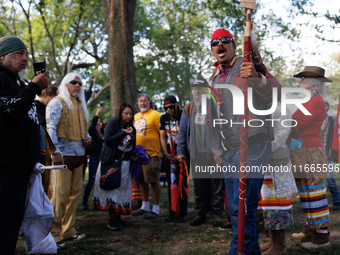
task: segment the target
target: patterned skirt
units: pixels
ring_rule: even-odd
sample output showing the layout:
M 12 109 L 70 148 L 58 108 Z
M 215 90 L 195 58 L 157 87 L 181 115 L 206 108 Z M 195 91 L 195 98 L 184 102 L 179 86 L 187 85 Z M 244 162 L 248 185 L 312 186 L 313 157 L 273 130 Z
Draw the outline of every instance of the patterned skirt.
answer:
M 296 179 L 296 183 L 298 191 L 306 219 L 309 227 L 313 229 L 328 227 L 330 223 L 330 218 L 327 198 L 326 196 L 327 172 L 312 172 L 310 171 L 306 173 L 307 178 Z M 307 161 L 310 166 L 320 164 L 327 164 L 326 154 L 325 156 L 324 148 L 319 147 L 307 149 Z
M 282 198 L 276 198 L 275 190 L 271 176 L 265 176 L 264 179 L 260 194 L 260 199 L 258 207 L 259 210 L 263 210 L 263 217 L 264 221 L 265 229 L 270 230 L 277 230 L 286 229 L 292 227 L 293 223 L 292 206 L 292 195 Z
M 101 172 L 100 170 L 101 166 L 101 162 L 99 163 L 97 171 L 95 180 L 94 197 L 94 209 L 97 210 L 113 210 L 118 214 L 122 214 L 127 215 L 131 214 L 131 203 L 132 195 L 131 178 L 131 174 L 129 169 L 130 161 L 122 161 L 121 172 L 121 185 L 119 188 L 112 190 L 102 190 L 99 185 Z

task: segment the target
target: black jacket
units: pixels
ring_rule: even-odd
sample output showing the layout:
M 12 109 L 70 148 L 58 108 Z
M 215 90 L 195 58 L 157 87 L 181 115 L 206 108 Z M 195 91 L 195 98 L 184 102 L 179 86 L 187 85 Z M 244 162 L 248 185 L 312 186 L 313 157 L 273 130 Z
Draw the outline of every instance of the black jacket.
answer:
M 46 105 L 45 105 L 39 101 L 38 100 L 34 100 L 34 104 L 36 105 L 37 114 L 39 122 L 42 126 L 46 128 Z
M 18 76 L 14 75 L 6 69 L 0 66 L 0 174 L 23 174 L 33 170 L 35 163 L 39 161 L 40 142 L 39 129 L 39 123 L 35 105 L 33 102 L 36 95 L 41 93 L 40 89 L 35 83 L 31 82 L 27 86 L 20 82 Z
M 100 160 L 105 164 L 110 164 L 114 162 L 117 157 L 118 153 L 118 147 L 121 143 L 122 139 L 127 135 L 125 131 L 122 128 L 122 127 L 121 123 L 117 122 L 116 119 L 112 119 L 106 124 L 104 132 L 104 146 L 102 151 L 100 155 Z M 136 142 L 135 135 L 136 135 L 135 128 L 133 132 L 134 137 L 132 140 L 132 146 L 134 147 Z M 131 154 L 133 150 L 133 149 L 126 153 L 124 158 L 128 158 Z
M 88 148 L 86 148 L 86 154 L 88 155 L 95 156 L 99 156 L 102 150 L 103 144 L 103 139 L 100 137 L 98 138 L 96 127 L 99 118 L 98 116 L 94 116 L 92 119 L 91 124 L 88 130 L 89 133 L 92 138 L 92 142 L 90 147 Z M 102 136 L 104 135 L 102 132 Z

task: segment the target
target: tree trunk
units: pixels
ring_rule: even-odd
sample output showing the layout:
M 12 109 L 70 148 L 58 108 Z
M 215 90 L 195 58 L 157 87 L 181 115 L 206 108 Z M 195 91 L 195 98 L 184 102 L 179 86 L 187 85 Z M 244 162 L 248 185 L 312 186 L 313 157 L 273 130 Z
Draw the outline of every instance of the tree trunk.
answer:
M 136 0 L 102 0 L 102 3 L 105 15 L 107 25 L 108 43 L 109 41 L 108 48 L 109 52 L 108 55 L 110 82 L 111 108 L 111 117 L 115 116 L 120 105 L 124 102 L 130 103 L 134 107 L 136 103 L 137 91 L 133 55 L 133 29 L 136 4 Z

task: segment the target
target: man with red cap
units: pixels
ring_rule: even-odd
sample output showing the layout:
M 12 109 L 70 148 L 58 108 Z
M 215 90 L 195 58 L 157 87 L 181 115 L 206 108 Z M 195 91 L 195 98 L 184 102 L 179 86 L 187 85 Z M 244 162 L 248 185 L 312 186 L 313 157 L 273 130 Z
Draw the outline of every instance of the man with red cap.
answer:
M 215 70 L 211 78 L 211 83 L 214 88 L 217 84 L 226 84 L 233 85 L 241 90 L 245 77 L 253 91 L 253 105 L 256 110 L 266 110 L 272 101 L 272 87 L 280 88 L 281 86 L 275 78 L 267 72 L 266 68 L 260 68 L 251 62 L 243 62 L 243 57 L 236 57 L 236 44 L 230 32 L 224 29 L 218 29 L 213 33 L 211 41 L 211 50 L 212 54 L 217 60 L 214 64 Z M 268 160 L 271 152 L 271 146 L 270 141 L 273 140 L 273 130 L 270 122 L 265 120 L 270 116 L 261 116 L 251 113 L 249 119 L 257 119 L 264 125 L 253 125 L 248 128 L 248 167 L 257 166 L 260 172 L 255 175 L 247 175 L 246 208 L 244 254 L 261 254 L 259 245 L 255 214 L 259 200 L 259 194 L 263 180 L 263 176 L 261 173 L 261 167 L 268 164 Z M 211 103 L 209 118 L 209 123 L 213 123 L 212 119 L 226 119 L 229 124 L 217 125 L 211 129 L 215 134 L 216 139 L 211 139 L 211 149 L 213 153 L 216 164 L 240 170 L 240 130 L 242 125 L 241 115 L 235 115 L 233 110 L 233 100 L 232 93 L 227 89 L 217 89 L 222 101 L 221 107 L 215 107 Z M 232 221 L 233 233 L 233 239 L 230 246 L 229 254 L 237 254 L 239 195 L 239 172 L 232 173 L 227 171 L 225 174 L 225 181 L 228 209 L 228 213 Z

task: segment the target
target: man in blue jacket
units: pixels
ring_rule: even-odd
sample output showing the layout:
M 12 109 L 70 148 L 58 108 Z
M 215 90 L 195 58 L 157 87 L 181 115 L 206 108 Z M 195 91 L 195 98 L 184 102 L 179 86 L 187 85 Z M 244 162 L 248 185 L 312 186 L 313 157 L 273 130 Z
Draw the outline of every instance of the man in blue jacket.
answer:
M 39 162 L 40 148 L 39 123 L 34 102 L 35 96 L 40 94 L 42 90 L 48 86 L 49 80 L 48 70 L 39 74 L 26 86 L 21 79 L 28 62 L 27 49 L 24 43 L 18 38 L 14 36 L 5 36 L 0 38 L 0 143 L 0 244 L 1 254 L 14 254 L 20 226 L 23 218 L 25 202 L 27 191 L 28 179 L 36 163 Z

